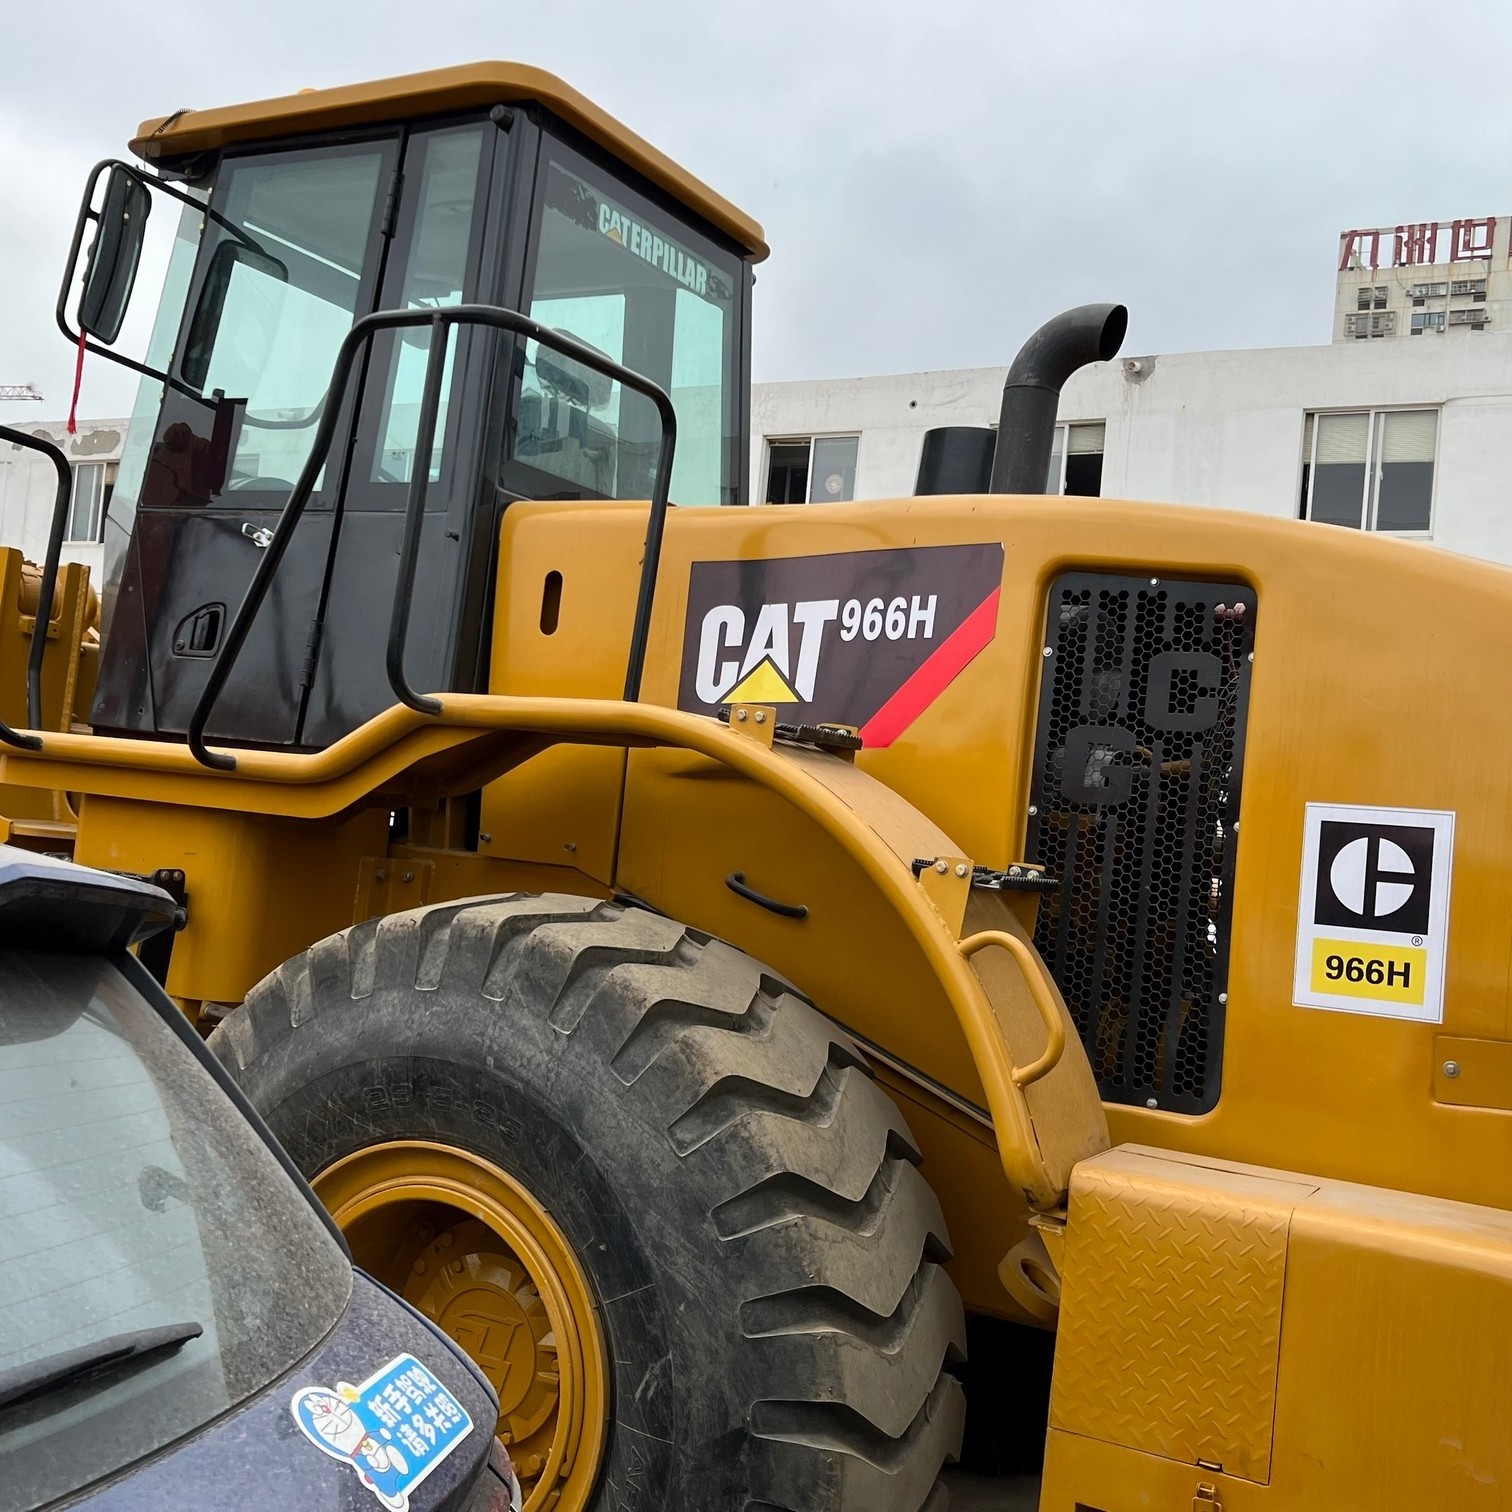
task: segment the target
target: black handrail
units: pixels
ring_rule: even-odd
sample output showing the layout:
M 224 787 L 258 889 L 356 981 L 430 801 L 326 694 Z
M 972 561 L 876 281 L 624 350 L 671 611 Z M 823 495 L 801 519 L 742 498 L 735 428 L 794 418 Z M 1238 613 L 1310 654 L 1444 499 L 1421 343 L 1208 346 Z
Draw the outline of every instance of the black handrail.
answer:
M 0 439 L 44 455 L 51 461 L 58 479 L 46 553 L 41 580 L 27 674 L 27 718 L 32 729 L 39 729 L 42 722 L 42 677 L 48 627 L 51 618 L 63 542 L 72 495 L 73 473 L 66 455 L 50 440 L 0 425 Z M 40 737 L 22 735 L 0 720 L 0 740 L 22 749 L 39 750 L 44 745 Z
M 440 713 L 441 701 L 415 691 L 407 682 L 403 660 L 444 371 L 446 350 L 454 325 L 477 325 L 508 331 L 556 350 L 651 400 L 659 412 L 662 432 L 626 675 L 625 700 L 638 699 L 644 667 L 676 441 L 676 415 L 670 398 L 661 387 L 574 338 L 544 326 L 517 311 L 486 305 L 460 305 L 443 308 L 375 312 L 356 321 L 340 346 L 327 392 L 328 402 L 304 466 L 210 670 L 188 725 L 188 744 L 198 762 L 218 770 L 235 770 L 235 756 L 207 749 L 203 738 L 211 713 L 229 677 L 329 455 L 343 396 L 360 352 L 381 331 L 429 325 L 431 337 L 386 655 L 389 682 L 398 700 L 419 713 Z

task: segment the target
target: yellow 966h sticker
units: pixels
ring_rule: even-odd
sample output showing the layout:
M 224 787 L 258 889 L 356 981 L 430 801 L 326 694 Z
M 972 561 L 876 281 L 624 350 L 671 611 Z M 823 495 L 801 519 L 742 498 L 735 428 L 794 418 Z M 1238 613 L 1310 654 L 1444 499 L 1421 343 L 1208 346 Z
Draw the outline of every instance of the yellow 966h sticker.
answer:
M 1378 999 L 1421 1008 L 1426 994 L 1428 951 L 1410 947 L 1384 948 L 1352 941 L 1317 938 L 1312 943 L 1311 987 L 1315 993 L 1336 994 L 1365 999 Z
M 1451 812 L 1311 804 L 1306 808 L 1293 998 L 1296 1005 L 1435 1023 L 1442 1023 L 1455 815 Z

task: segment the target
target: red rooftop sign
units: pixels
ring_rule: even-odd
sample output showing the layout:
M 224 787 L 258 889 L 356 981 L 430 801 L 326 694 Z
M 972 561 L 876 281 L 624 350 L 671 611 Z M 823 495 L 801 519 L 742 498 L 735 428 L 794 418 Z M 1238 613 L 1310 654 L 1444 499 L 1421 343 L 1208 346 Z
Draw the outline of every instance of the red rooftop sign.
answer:
M 1414 266 L 1466 261 L 1487 261 L 1491 259 L 1496 217 L 1457 219 L 1449 222 L 1404 224 L 1391 228 L 1355 229 L 1342 233 L 1339 269 Z

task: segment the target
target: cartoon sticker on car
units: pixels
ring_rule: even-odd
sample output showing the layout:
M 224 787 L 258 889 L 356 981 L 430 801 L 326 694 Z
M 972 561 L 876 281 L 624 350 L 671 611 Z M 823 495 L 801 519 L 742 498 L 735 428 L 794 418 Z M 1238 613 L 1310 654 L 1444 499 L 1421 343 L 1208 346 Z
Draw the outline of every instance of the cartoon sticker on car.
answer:
M 291 1412 L 306 1437 L 327 1454 L 350 1465 L 387 1512 L 409 1512 L 409 1493 L 471 1432 L 472 1421 L 458 1400 L 414 1357 L 406 1354 L 394 1359 L 356 1386 L 340 1381 L 332 1388 L 321 1385 L 301 1387 L 292 1397 Z

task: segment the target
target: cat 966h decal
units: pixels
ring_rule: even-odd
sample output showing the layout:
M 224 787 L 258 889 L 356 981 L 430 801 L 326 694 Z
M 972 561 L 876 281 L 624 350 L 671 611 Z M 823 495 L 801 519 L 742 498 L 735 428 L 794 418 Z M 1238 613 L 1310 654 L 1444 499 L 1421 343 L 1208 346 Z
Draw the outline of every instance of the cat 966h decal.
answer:
M 851 552 L 804 558 L 695 563 L 692 567 L 678 701 L 683 710 L 708 714 L 732 702 L 773 704 L 791 721 L 857 725 L 868 748 L 886 746 L 896 739 L 994 636 L 1004 556 L 1001 543 L 982 544 Z

